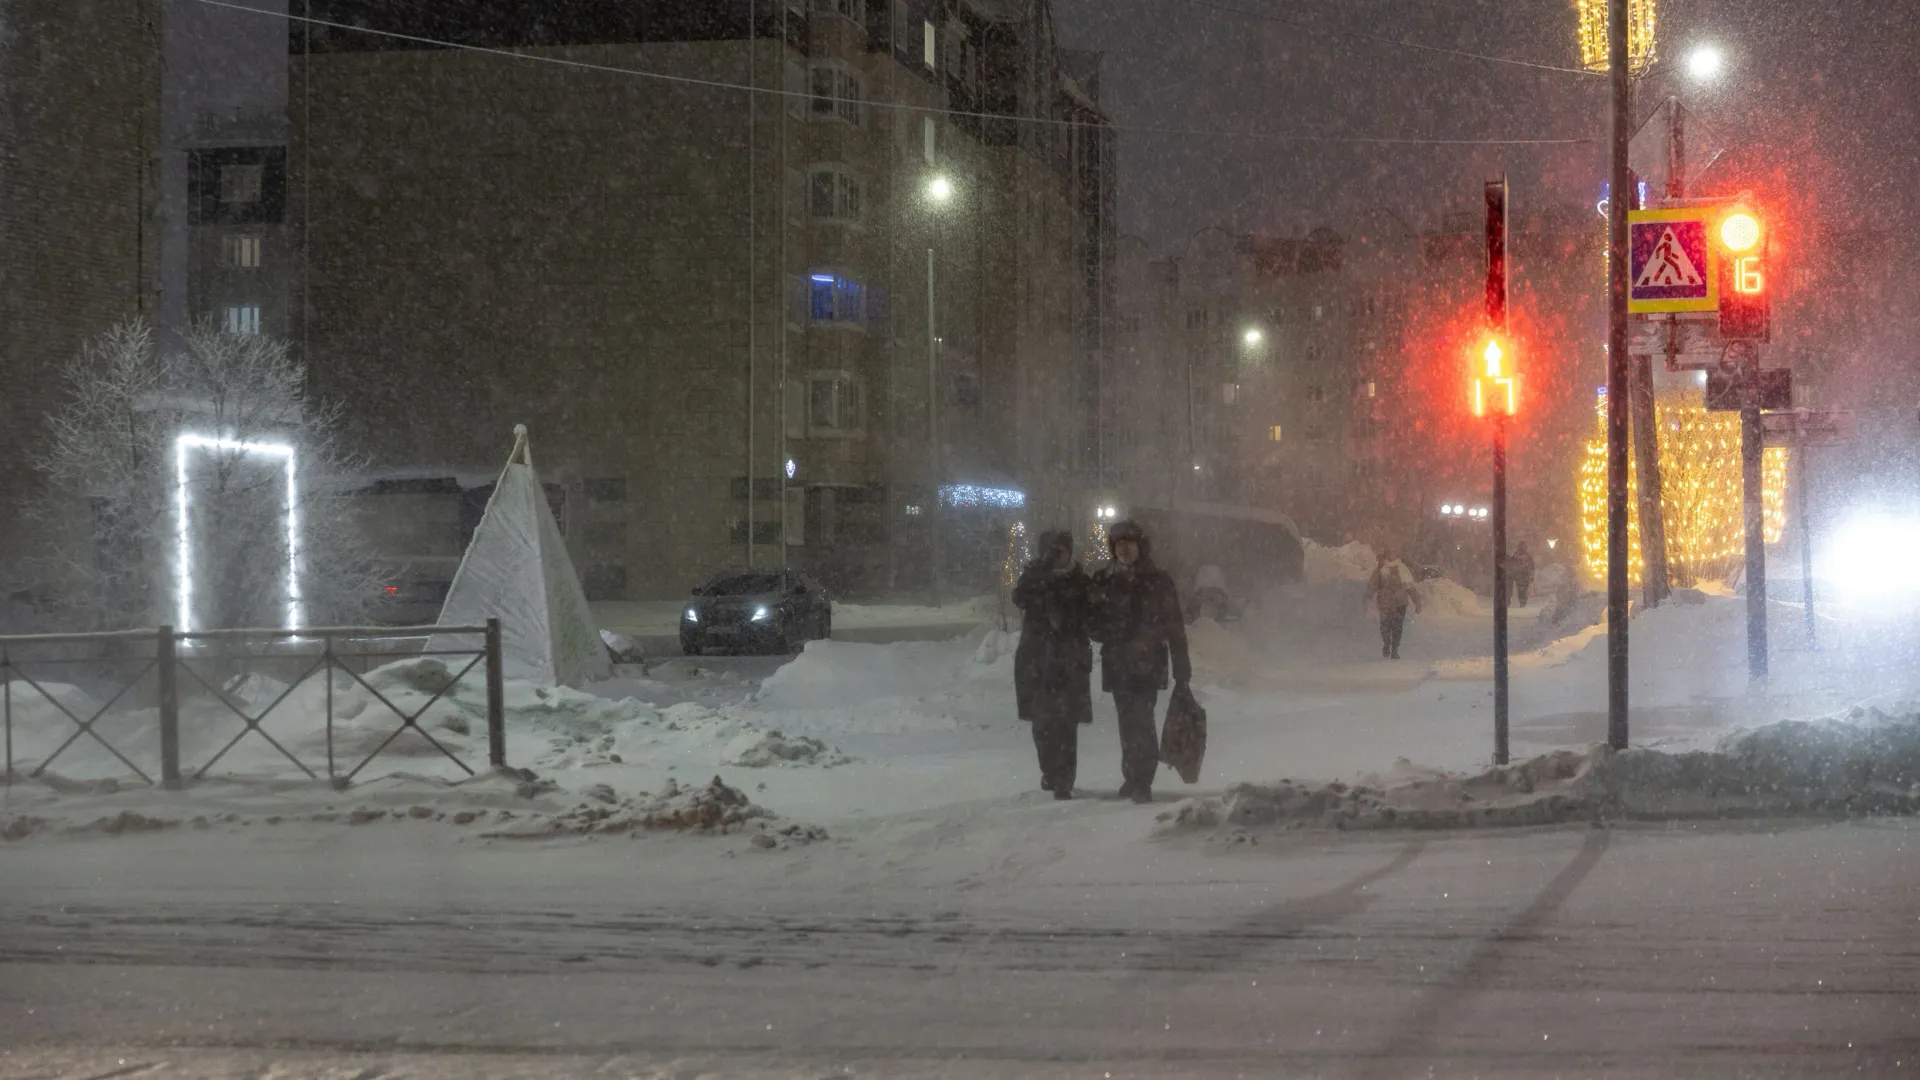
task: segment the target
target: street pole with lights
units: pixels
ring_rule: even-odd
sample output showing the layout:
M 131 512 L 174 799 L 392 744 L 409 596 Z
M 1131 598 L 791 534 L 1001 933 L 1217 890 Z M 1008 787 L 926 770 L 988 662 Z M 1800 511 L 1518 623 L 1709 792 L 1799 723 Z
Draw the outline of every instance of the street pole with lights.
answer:
M 1608 282 L 1607 522 L 1608 745 L 1623 750 L 1628 743 L 1628 557 L 1628 375 L 1629 213 L 1632 197 L 1629 158 L 1631 127 L 1628 52 L 1628 0 L 1608 0 L 1606 56 L 1610 83 L 1611 113 L 1609 148 Z
M 1764 441 L 1758 343 L 1770 337 L 1765 235 L 1758 215 L 1744 208 L 1738 208 L 1721 219 L 1714 231 L 1723 252 L 1720 337 L 1737 345 L 1742 355 L 1740 401 L 1745 560 L 1744 579 L 1747 602 L 1747 629 L 1750 679 L 1757 683 L 1767 678 L 1769 662 L 1763 490 Z
M 1494 765 L 1506 765 L 1509 760 L 1509 593 L 1507 547 L 1507 459 L 1508 421 L 1515 409 L 1514 370 L 1509 347 L 1503 347 L 1507 326 L 1507 267 L 1508 185 L 1506 178 L 1485 184 L 1487 262 L 1485 300 L 1488 335 L 1480 356 L 1485 368 L 1476 377 L 1474 402 L 1476 415 L 1491 416 L 1493 427 L 1493 476 L 1491 520 L 1494 561 Z
M 935 249 L 930 244 L 926 252 L 926 267 L 928 412 L 928 431 L 930 486 L 929 524 L 930 582 L 933 607 L 941 607 L 944 575 L 944 551 L 942 495 L 943 459 L 941 413 L 939 403 L 939 341 L 936 316 Z M 944 176 L 935 175 L 927 184 L 926 192 L 929 202 L 937 208 L 945 206 L 953 197 L 952 183 Z

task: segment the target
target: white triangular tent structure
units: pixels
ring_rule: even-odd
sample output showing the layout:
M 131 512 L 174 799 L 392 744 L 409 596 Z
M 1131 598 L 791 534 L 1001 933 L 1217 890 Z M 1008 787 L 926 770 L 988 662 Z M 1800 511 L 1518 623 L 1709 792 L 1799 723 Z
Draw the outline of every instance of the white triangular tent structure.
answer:
M 592 616 L 560 530 L 532 465 L 525 426 L 515 427 L 515 443 L 453 580 L 436 625 L 479 625 L 489 618 L 500 618 L 504 675 L 547 685 L 574 685 L 611 675 L 610 659 Z M 428 650 L 471 648 L 472 642 L 437 635 L 429 641 Z

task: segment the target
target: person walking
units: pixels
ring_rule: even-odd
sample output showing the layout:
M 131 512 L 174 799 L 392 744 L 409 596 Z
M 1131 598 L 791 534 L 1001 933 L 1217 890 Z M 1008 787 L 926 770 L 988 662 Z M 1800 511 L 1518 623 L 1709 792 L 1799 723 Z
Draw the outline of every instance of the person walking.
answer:
M 1042 786 L 1058 800 L 1071 799 L 1076 776 L 1078 726 L 1092 723 L 1090 679 L 1093 658 L 1087 630 L 1089 579 L 1073 555 L 1071 533 L 1050 530 L 1040 537 L 1037 555 L 1021 572 L 1013 592 L 1013 602 L 1023 613 L 1021 636 L 1015 651 L 1014 676 L 1018 718 L 1029 723 L 1037 754 Z
M 1412 572 L 1391 549 L 1383 549 L 1374 572 L 1368 581 L 1363 599 L 1363 610 L 1369 601 L 1376 603 L 1379 616 L 1383 658 L 1399 659 L 1399 652 L 1408 606 L 1419 612 L 1421 604 Z
M 1092 576 L 1091 591 L 1091 633 L 1101 644 L 1102 690 L 1114 696 L 1122 748 L 1122 796 L 1138 803 L 1149 803 L 1160 756 L 1154 710 L 1159 692 L 1167 688 L 1169 673 L 1176 688 L 1187 688 L 1192 674 L 1185 623 L 1173 578 L 1153 564 L 1150 543 L 1140 525 L 1128 520 L 1109 527 L 1108 542 L 1114 558 Z
M 1509 561 L 1508 576 L 1513 585 L 1519 606 L 1524 607 L 1528 604 L 1530 591 L 1535 574 L 1535 563 L 1526 543 L 1521 541 Z

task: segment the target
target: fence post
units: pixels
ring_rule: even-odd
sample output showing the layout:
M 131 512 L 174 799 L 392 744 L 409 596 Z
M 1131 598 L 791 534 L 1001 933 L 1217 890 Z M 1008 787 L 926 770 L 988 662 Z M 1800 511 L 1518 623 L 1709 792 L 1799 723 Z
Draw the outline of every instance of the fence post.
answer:
M 180 767 L 179 728 L 179 705 L 177 685 L 177 639 L 172 625 L 161 625 L 156 632 L 156 673 L 158 682 L 161 768 L 162 787 L 167 790 L 179 790 L 182 786 Z
M 5 767 L 4 780 L 10 787 L 13 782 L 13 754 L 11 694 L 12 673 L 10 655 L 0 651 L 0 695 L 4 696 L 5 758 Z
M 485 643 L 485 654 L 489 759 L 492 767 L 499 768 L 506 766 L 504 718 L 504 681 L 501 650 L 501 627 L 499 618 L 490 618 L 486 620 Z

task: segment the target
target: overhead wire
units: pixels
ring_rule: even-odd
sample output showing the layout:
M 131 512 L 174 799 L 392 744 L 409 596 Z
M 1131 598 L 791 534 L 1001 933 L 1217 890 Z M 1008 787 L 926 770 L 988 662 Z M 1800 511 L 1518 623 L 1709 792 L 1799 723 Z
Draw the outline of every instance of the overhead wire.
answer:
M 1211 0 L 1183 0 L 1195 6 L 1251 19 L 1285 25 L 1320 34 L 1395 46 L 1425 52 L 1529 69 L 1593 77 L 1604 77 L 1605 73 L 1580 68 L 1568 67 L 1443 47 L 1401 39 L 1332 27 L 1271 12 L 1247 10 Z
M 899 102 L 862 101 L 863 107 L 896 110 L 908 113 L 1075 128 L 1095 126 L 1122 133 L 1313 143 L 1428 146 L 1563 146 L 1595 143 L 1594 137 L 1564 138 L 1440 138 L 1385 136 L 1349 136 L 1278 132 L 1259 132 L 1186 128 L 1158 125 L 1091 124 L 1078 120 L 952 109 Z M 337 30 L 446 49 L 547 64 L 565 68 L 623 75 L 701 88 L 774 96 L 784 99 L 811 100 L 810 92 L 744 84 L 585 61 L 500 47 L 477 45 L 263 9 L 227 0 L 193 0 L 202 5 Z

